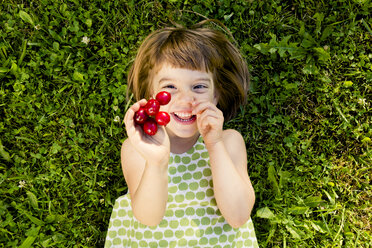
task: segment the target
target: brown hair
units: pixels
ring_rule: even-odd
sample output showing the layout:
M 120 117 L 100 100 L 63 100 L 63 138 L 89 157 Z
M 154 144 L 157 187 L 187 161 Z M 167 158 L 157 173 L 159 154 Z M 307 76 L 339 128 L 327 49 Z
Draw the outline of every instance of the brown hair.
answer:
M 246 62 L 242 57 L 238 49 L 228 40 L 224 34 L 219 31 L 213 29 L 198 27 L 193 28 L 175 27 L 170 27 L 155 31 L 146 38 L 140 47 L 137 55 L 128 75 L 128 87 L 137 101 L 143 98 L 148 99 L 151 95 L 151 81 L 159 66 L 166 62 L 173 66 L 182 68 L 212 72 L 218 96 L 218 107 L 224 114 L 225 121 L 232 119 L 236 114 L 240 105 L 245 104 L 246 101 L 250 78 Z

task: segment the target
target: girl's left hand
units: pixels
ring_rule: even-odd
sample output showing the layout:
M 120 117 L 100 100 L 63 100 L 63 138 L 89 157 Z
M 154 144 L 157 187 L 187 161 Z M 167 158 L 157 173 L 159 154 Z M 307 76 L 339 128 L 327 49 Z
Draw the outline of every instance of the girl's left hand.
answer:
M 197 117 L 197 125 L 200 133 L 203 138 L 207 148 L 212 146 L 218 142 L 222 141 L 223 125 L 224 119 L 222 111 L 218 109 L 216 105 L 211 102 L 207 101 L 203 101 L 192 104 L 194 108 L 193 112 Z

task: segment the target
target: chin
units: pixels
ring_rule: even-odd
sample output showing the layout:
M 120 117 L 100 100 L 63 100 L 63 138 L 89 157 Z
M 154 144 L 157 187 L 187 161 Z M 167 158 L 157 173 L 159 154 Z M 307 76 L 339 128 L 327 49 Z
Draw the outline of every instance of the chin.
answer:
M 191 138 L 197 136 L 199 136 L 199 133 L 196 126 L 192 128 L 191 127 L 186 129 L 184 128 L 183 130 L 179 128 L 175 128 L 169 127 L 166 128 L 169 135 L 175 136 L 181 138 Z

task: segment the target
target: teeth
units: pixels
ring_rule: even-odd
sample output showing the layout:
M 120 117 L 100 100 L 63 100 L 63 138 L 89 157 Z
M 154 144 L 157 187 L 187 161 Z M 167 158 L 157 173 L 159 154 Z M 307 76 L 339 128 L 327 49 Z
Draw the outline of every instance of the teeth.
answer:
M 179 112 L 175 112 L 174 114 L 183 119 L 188 119 L 192 117 L 192 114 L 191 113 Z

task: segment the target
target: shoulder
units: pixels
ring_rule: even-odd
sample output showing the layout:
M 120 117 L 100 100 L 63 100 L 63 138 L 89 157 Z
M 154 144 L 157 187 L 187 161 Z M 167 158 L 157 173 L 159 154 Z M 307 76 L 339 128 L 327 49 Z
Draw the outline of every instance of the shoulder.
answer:
M 245 164 L 246 158 L 246 147 L 244 139 L 242 135 L 237 131 L 233 129 L 228 129 L 223 131 L 223 136 L 222 136 L 225 147 L 233 160 L 237 160 L 241 161 Z
M 222 137 L 225 144 L 230 144 L 238 142 L 240 145 L 244 145 L 245 146 L 245 142 L 241 134 L 237 131 L 233 129 L 228 129 L 223 131 L 223 135 Z

